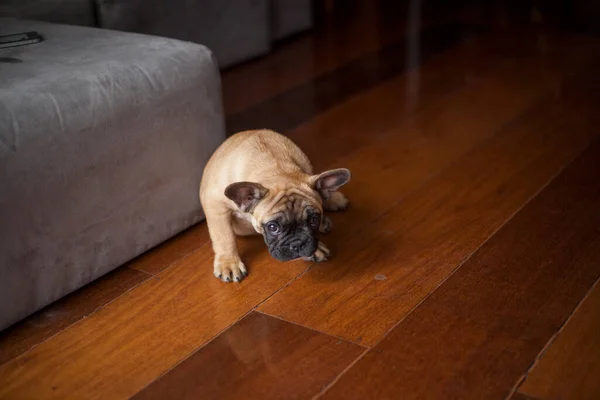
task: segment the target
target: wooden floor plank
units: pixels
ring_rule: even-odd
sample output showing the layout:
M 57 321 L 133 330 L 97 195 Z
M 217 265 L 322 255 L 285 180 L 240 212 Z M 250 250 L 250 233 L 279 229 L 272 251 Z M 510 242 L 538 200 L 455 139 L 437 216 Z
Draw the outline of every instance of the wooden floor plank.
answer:
M 323 397 L 334 399 L 380 399 L 395 398 L 399 392 L 404 399 L 423 398 L 502 399 L 509 395 L 513 387 L 534 361 L 537 355 L 560 327 L 600 275 L 600 145 L 597 141 L 523 209 L 382 341 L 348 371 Z
M 150 275 L 125 267 L 121 267 L 39 311 L 21 322 L 16 324 L 0 333 L 0 365 L 20 355 L 71 325 L 89 315 L 96 310 L 112 301 L 124 293 L 148 279 Z
M 522 384 L 518 390 L 524 394 L 535 398 L 546 399 L 588 399 L 593 400 L 600 399 L 600 285 L 596 285 L 567 323 L 556 339 L 546 351 Z M 579 258 L 583 256 L 580 252 L 572 252 L 573 256 Z M 600 162 L 595 166 L 600 170 Z
M 352 362 L 364 352 L 365 348 L 259 313 L 253 312 L 133 398 L 137 400 L 148 399 L 298 399 L 308 399 L 317 394 Z
M 325 332 L 369 345 L 376 343 L 389 329 L 418 303 L 515 212 L 587 144 L 596 133 L 595 124 L 599 123 L 593 93 L 585 76 L 564 91 L 559 97 L 550 99 L 502 131 L 484 146 L 469 154 L 423 188 L 409 197 L 384 216 L 357 232 L 351 227 L 360 216 L 379 209 L 385 191 L 393 191 L 396 182 L 405 182 L 403 176 L 412 174 L 411 165 L 401 164 L 405 153 L 394 152 L 394 145 L 371 160 L 362 160 L 363 182 L 369 179 L 369 165 L 392 165 L 399 164 L 407 170 L 397 169 L 389 175 L 389 186 L 378 184 L 377 191 L 370 192 L 371 187 L 357 185 L 356 181 L 345 189 L 350 199 L 361 198 L 362 203 L 352 203 L 352 209 L 334 220 L 334 231 L 344 224 L 333 247 L 336 251 L 331 261 L 316 266 L 260 307 L 261 311 Z M 472 119 L 481 117 L 474 103 Z M 427 160 L 427 153 L 418 154 Z M 381 183 L 381 177 L 376 175 L 375 180 Z
M 168 267 L 176 261 L 179 260 L 208 243 L 210 239 L 208 234 L 208 230 L 206 224 L 202 222 L 192 227 L 170 239 L 164 242 L 155 248 L 148 251 L 126 264 L 131 268 L 153 275 L 157 274 Z

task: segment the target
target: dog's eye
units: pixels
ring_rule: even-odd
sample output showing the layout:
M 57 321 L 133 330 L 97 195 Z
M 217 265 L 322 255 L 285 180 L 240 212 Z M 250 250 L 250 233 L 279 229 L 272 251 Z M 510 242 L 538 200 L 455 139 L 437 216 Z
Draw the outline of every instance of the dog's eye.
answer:
M 314 214 L 309 217 L 309 224 L 314 227 L 318 226 L 320 222 L 320 217 L 318 214 Z
M 272 233 L 276 234 L 279 233 L 280 229 L 280 227 L 275 223 L 269 223 L 267 226 L 268 230 Z

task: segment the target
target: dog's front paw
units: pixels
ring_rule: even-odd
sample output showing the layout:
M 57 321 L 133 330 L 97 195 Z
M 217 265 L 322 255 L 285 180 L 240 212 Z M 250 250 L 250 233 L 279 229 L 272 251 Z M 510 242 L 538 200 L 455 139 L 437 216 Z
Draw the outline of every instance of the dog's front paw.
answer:
M 214 267 L 214 275 L 218 278 L 224 282 L 239 282 L 248 274 L 245 266 L 241 260 L 237 257 L 220 256 L 215 258 Z
M 319 229 L 320 232 L 324 234 L 329 234 L 332 228 L 332 221 L 327 217 L 323 216 Z
M 313 262 L 320 262 L 327 261 L 327 260 L 330 255 L 331 254 L 329 249 L 325 246 L 325 244 L 319 241 L 318 246 L 318 247 L 315 253 L 310 257 L 305 258 L 305 260 Z

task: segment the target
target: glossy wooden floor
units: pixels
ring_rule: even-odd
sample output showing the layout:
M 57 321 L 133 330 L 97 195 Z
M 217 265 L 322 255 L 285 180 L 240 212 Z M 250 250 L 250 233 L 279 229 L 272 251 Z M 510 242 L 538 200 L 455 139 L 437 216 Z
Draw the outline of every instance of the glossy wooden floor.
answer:
M 419 36 L 418 67 L 414 67 L 414 44 L 406 34 L 406 10 L 380 7 L 377 2 L 363 2 L 330 16 L 324 26 L 282 45 L 272 55 L 222 73 L 229 131 L 267 126 L 283 131 L 305 150 L 318 170 L 345 165 L 353 171 L 353 181 L 344 189 L 352 204 L 346 212 L 332 215 L 334 230 L 325 240 L 334 252 L 331 261 L 313 266 L 305 262 L 279 263 L 270 258 L 260 237 L 238 240 L 251 275 L 240 284 L 224 284 L 213 277 L 210 245 L 205 223 L 193 228 L 0 334 L 0 399 L 184 399 L 309 398 L 344 399 L 600 399 L 600 285 L 600 75 L 600 37 L 551 25 L 522 24 L 477 11 L 424 17 Z

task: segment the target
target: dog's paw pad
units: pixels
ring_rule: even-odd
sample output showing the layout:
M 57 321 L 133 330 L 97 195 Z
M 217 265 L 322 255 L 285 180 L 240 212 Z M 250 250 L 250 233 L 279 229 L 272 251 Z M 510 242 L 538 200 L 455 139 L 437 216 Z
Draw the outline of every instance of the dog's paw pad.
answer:
M 214 264 L 214 275 L 219 279 L 224 282 L 240 282 L 248 273 L 246 268 L 242 261 L 238 258 L 222 257 L 217 257 Z

